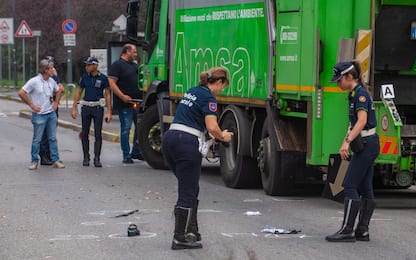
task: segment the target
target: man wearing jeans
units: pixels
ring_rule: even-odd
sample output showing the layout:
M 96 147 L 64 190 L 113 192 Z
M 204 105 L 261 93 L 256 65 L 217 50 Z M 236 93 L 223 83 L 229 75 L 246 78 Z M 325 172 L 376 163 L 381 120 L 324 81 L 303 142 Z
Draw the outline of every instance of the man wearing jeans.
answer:
M 111 65 L 108 76 L 110 87 L 114 94 L 113 99 L 113 109 L 118 110 L 120 123 L 120 142 L 123 158 L 123 163 L 127 163 L 129 164 L 133 163 L 133 159 L 137 159 L 142 160 L 142 155 L 141 155 L 137 140 L 137 130 L 135 126 L 132 150 L 130 152 L 129 136 L 130 138 L 130 131 L 133 121 L 136 126 L 137 114 L 131 103 L 132 99 L 137 99 L 141 97 L 141 93 L 138 88 L 137 84 L 138 80 L 137 53 L 136 46 L 132 44 L 125 44 L 122 49 L 120 58 Z
M 63 90 L 52 78 L 54 71 L 54 63 L 45 59 L 42 59 L 39 64 L 39 74 L 31 79 L 20 89 L 18 94 L 21 98 L 32 110 L 32 122 L 34 129 L 31 150 L 31 163 L 28 170 L 34 170 L 38 168 L 40 144 L 44 131 L 46 131 L 48 138 L 51 159 L 53 163 L 53 168 L 64 168 L 63 163 L 59 161 L 59 155 L 56 136 L 57 122 L 57 116 L 55 112 L 58 106 L 57 102 L 53 100 L 53 95 L 56 94 L 58 100 L 59 100 Z

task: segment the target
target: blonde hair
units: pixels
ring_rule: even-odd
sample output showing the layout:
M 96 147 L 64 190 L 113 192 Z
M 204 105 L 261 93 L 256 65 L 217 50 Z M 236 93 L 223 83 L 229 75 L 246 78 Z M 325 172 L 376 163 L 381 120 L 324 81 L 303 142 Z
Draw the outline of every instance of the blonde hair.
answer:
M 214 67 L 210 69 L 210 70 L 202 72 L 200 75 L 200 78 L 199 85 L 205 86 L 209 83 L 214 83 L 219 80 L 220 80 L 227 85 L 229 84 L 229 81 L 227 75 L 227 71 L 222 67 Z

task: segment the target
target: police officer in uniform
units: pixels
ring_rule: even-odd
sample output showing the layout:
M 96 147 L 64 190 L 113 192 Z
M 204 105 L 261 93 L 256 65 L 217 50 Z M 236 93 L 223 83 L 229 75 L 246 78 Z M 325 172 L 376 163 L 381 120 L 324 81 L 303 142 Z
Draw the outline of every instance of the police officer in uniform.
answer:
M 199 185 L 199 180 L 201 169 L 202 156 L 200 150 L 204 142 L 206 130 L 210 136 L 224 142 L 229 142 L 233 134 L 226 130 L 221 130 L 217 122 L 217 101 L 215 97 L 228 85 L 227 73 L 225 69 L 221 67 L 215 67 L 206 72 L 201 73 L 199 85 L 188 90 L 184 95 L 179 103 L 172 123 L 169 130 L 164 135 L 162 144 L 163 154 L 170 168 L 175 175 L 178 181 L 178 198 L 174 209 L 175 219 L 175 227 L 172 245 L 172 249 L 191 249 L 202 248 L 201 240 L 201 236 L 198 232 L 197 216 Z
M 369 223 L 375 207 L 375 199 L 372 185 L 373 177 L 373 164 L 379 153 L 380 149 L 379 138 L 375 131 L 377 125 L 374 104 L 367 90 L 364 86 L 361 79 L 361 72 L 359 64 L 355 62 L 338 62 L 334 68 L 334 75 L 330 82 L 337 82 L 338 87 L 349 92 L 349 113 L 350 127 L 339 151 L 340 155 L 343 160 L 350 160 L 349 166 L 343 184 L 345 194 L 344 207 L 344 217 L 341 229 L 334 234 L 326 237 L 326 240 L 330 242 L 353 242 L 357 240 L 362 241 L 369 241 Z M 355 220 L 359 212 L 359 217 L 357 226 L 354 233 Z M 352 156 L 350 156 L 350 150 L 352 150 Z
M 104 113 L 104 105 L 107 104 L 107 112 L 105 116 L 105 120 L 108 124 L 112 119 L 111 98 L 108 79 L 107 76 L 99 72 L 98 67 L 98 60 L 94 57 L 90 57 L 84 62 L 86 65 L 86 72 L 82 76 L 79 83 L 80 87 L 75 94 L 71 115 L 75 120 L 77 116 L 77 107 L 78 101 L 81 105 L 82 131 L 83 165 L 84 166 L 89 166 L 90 162 L 89 145 L 89 133 L 92 120 L 94 120 L 94 132 L 95 136 L 94 151 L 94 167 L 102 167 L 100 160 L 101 149 L 102 145 L 102 129 Z M 85 94 L 83 100 L 80 101 L 81 94 L 85 89 Z M 105 92 L 105 102 L 104 97 L 103 92 Z

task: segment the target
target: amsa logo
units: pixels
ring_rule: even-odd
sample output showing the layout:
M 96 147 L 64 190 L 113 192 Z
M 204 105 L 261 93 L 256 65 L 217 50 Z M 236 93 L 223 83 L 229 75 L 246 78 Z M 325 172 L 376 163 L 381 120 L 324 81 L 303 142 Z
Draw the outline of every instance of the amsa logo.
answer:
M 280 31 L 280 44 L 297 44 L 298 40 L 298 27 L 285 26 L 281 26 Z

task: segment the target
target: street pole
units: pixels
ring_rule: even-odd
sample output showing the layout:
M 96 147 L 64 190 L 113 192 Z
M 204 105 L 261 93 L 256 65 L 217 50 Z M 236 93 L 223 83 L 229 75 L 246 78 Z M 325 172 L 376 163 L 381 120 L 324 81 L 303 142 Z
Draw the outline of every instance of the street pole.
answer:
M 2 66 L 3 61 L 2 63 L 3 60 L 2 58 L 2 54 L 3 48 L 2 50 L 2 46 L 0 43 L 0 86 L 3 86 L 3 82 L 2 73 L 3 75 Z
M 67 69 L 68 75 L 67 73 L 67 78 L 68 82 L 66 83 L 72 84 L 72 51 L 70 47 L 68 45 L 67 52 L 67 62 L 68 64 Z M 70 19 L 71 15 L 71 1 L 69 0 L 67 0 L 67 8 L 66 12 L 67 19 Z
M 18 86 L 18 82 L 17 67 L 16 52 L 16 48 L 13 48 L 13 56 L 14 72 L 14 84 L 13 88 L 16 88 Z
M 11 79 L 12 81 L 11 74 L 11 46 L 12 45 L 8 44 L 8 80 L 10 85 Z
M 23 67 L 23 82 L 27 81 L 25 79 L 25 71 L 26 73 L 25 66 L 26 68 L 25 59 L 25 37 L 23 37 L 22 40 L 22 61 L 23 65 L 22 63 Z
M 17 88 L 18 84 L 17 64 L 16 55 L 16 41 L 14 41 L 13 48 L 13 57 L 14 73 L 13 71 L 14 79 L 14 87 L 12 88 Z M 15 0 L 12 0 L 13 16 L 13 25 L 17 24 L 15 22 L 16 13 Z M 13 30 L 14 31 L 15 31 L 14 27 Z

